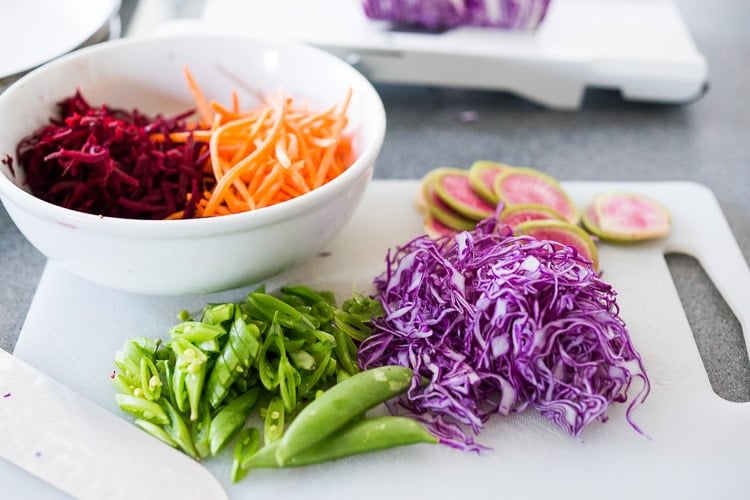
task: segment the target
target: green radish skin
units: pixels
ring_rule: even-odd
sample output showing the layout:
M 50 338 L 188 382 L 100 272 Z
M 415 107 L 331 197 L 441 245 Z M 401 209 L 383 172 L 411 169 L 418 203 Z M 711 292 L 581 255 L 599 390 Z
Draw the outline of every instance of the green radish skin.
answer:
M 434 189 L 439 197 L 456 212 L 469 219 L 477 221 L 493 216 L 495 212 L 495 205 L 487 202 L 476 193 L 469 182 L 468 170 L 449 167 L 441 167 L 434 170 Z
M 560 213 L 571 225 L 577 225 L 580 220 L 580 214 L 576 206 L 555 178 L 529 167 L 515 167 L 497 176 L 494 187 L 498 198 L 508 206 L 531 203 L 548 206 Z
M 494 184 L 495 180 L 500 174 L 513 168 L 509 165 L 490 161 L 476 161 L 470 167 L 468 172 L 469 182 L 476 194 L 492 205 L 497 205 L 499 199 L 494 189 Z
M 593 270 L 598 272 L 598 249 L 588 233 L 579 227 L 562 220 L 530 220 L 519 224 L 515 229 L 515 234 L 528 235 L 540 240 L 550 240 L 566 246 L 573 246 L 581 256 L 591 261 Z
M 547 206 L 534 204 L 522 204 L 518 205 L 513 205 L 506 208 L 501 212 L 499 220 L 501 224 L 507 225 L 513 228 L 524 222 L 532 220 L 565 220 L 562 214 Z
M 446 236 L 454 236 L 458 231 L 447 226 L 436 219 L 430 212 L 424 214 L 423 223 L 424 232 L 431 238 L 436 239 Z
M 636 242 L 659 238 L 669 234 L 671 227 L 671 215 L 667 208 L 655 200 L 639 194 L 618 192 L 605 192 L 596 196 L 584 209 L 583 224 L 586 229 L 603 240 L 617 243 Z
M 426 175 L 422 180 L 421 198 L 424 202 L 426 213 L 430 214 L 434 219 L 443 225 L 456 231 L 471 230 L 475 228 L 476 222 L 468 219 L 457 212 L 447 205 L 437 193 L 435 187 L 435 180 L 436 172 L 433 171 Z

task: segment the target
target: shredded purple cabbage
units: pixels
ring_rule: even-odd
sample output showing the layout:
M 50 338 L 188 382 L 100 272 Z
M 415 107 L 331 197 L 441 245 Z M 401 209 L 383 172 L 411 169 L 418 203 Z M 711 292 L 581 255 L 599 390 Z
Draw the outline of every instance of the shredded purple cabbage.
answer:
M 430 29 L 445 29 L 463 25 L 468 25 L 507 29 L 535 29 L 541 24 L 546 14 L 550 0 L 363 0 L 363 7 L 366 15 L 372 19 L 392 21 L 396 23 Z
M 630 425 L 642 433 L 631 417 L 632 411 L 646 399 L 651 385 L 619 313 L 615 290 L 598 276 L 587 259 L 579 255 L 573 247 L 513 234 L 490 218 L 480 223 L 476 230 L 434 240 L 422 235 L 386 256 L 386 271 L 373 281 L 386 315 L 373 320 L 374 333 L 359 346 L 359 364 L 363 369 L 390 364 L 409 366 L 425 381 L 415 380 L 407 394 L 389 407 L 393 412 L 414 415 L 447 445 L 477 452 L 483 447 L 474 440 L 489 417 L 497 413 L 505 415 L 531 407 L 572 435 L 577 437 L 594 420 L 607 421 L 606 410 L 612 402 L 625 403 L 633 379 L 640 379 L 642 386 L 625 412 Z

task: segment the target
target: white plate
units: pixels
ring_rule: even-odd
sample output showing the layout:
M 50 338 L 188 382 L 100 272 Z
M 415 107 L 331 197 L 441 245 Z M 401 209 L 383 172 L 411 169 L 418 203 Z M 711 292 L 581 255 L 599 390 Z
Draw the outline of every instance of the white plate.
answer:
M 3 0 L 0 4 L 0 18 L 3 22 L 0 31 L 0 46 L 3 52 L 0 58 L 0 79 L 27 71 L 52 59 L 77 48 L 104 26 L 119 9 L 121 0 Z

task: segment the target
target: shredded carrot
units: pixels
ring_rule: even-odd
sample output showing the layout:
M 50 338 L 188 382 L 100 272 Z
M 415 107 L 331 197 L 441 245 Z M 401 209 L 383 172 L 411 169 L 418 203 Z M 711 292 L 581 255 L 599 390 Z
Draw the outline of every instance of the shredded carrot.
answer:
M 347 113 L 352 94 L 349 88 L 340 103 L 321 110 L 312 110 L 280 92 L 266 96 L 261 105 L 249 110 L 242 110 L 238 93 L 231 92 L 231 101 L 228 105 L 208 100 L 187 67 L 184 71 L 188 87 L 193 97 L 199 118 L 196 129 L 169 134 L 169 139 L 175 142 L 199 141 L 209 144 L 209 158 L 205 168 L 206 176 L 204 193 L 196 206 L 196 217 L 207 217 L 242 212 L 280 203 L 304 194 L 328 182 L 343 172 L 353 163 L 354 155 L 350 136 L 344 132 L 348 122 Z M 165 137 L 154 134 L 153 140 L 165 140 Z M 182 213 L 175 213 L 169 218 L 182 218 Z

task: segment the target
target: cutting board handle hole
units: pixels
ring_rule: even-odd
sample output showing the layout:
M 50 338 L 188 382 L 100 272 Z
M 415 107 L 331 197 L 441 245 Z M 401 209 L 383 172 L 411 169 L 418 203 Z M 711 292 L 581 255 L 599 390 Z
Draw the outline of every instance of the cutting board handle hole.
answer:
M 697 259 L 683 253 L 670 253 L 664 256 L 692 331 L 698 350 L 714 392 L 723 399 L 736 402 L 750 402 L 750 363 L 741 325 Z M 700 328 L 700 324 L 713 326 Z

